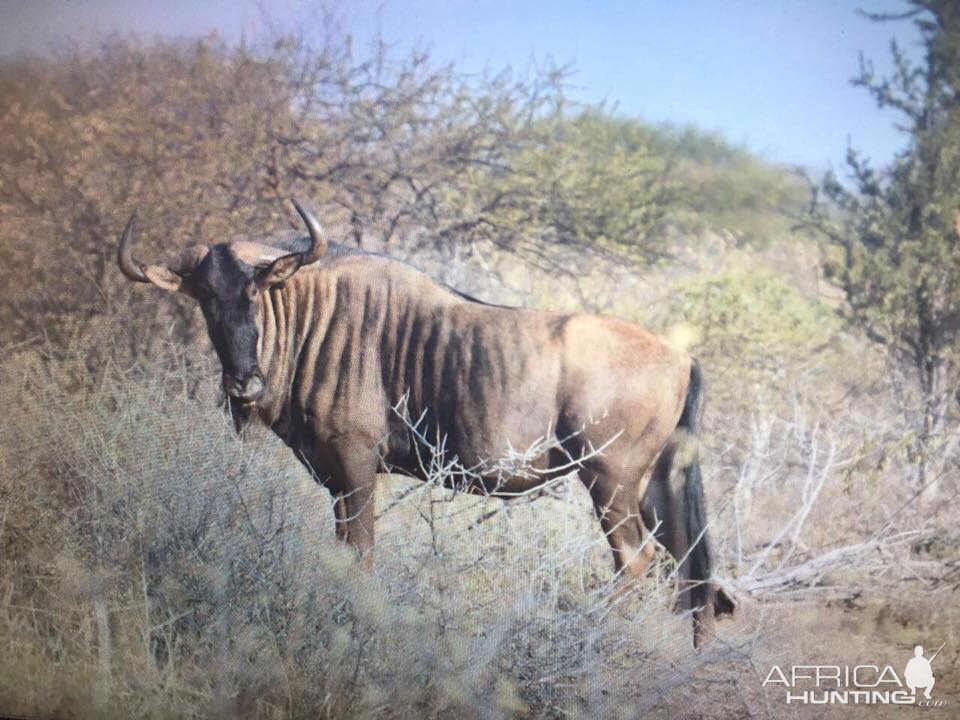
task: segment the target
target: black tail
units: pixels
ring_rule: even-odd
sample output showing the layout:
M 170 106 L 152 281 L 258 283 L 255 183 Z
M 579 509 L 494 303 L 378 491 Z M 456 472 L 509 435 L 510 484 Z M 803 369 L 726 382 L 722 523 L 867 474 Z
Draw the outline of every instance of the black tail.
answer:
M 685 478 L 683 488 L 684 522 L 689 549 L 686 561 L 685 579 L 695 584 L 689 589 L 689 603 L 694 606 L 706 606 L 711 602 L 708 582 L 712 572 L 710 548 L 706 530 L 705 503 L 698 454 L 692 441 L 696 436 L 703 402 L 703 376 L 699 365 L 695 359 L 691 366 L 689 383 L 683 411 L 677 428 L 685 430 L 690 439 L 686 444 L 694 448 L 691 454 L 689 449 L 680 456 L 685 456 L 686 464 L 683 470 Z
M 720 588 L 716 588 L 709 582 L 712 575 L 712 559 L 707 531 L 706 506 L 698 454 L 693 438 L 696 437 L 702 410 L 704 387 L 702 371 L 697 361 L 693 360 L 690 372 L 690 378 L 684 408 L 678 424 L 678 429 L 683 429 L 691 440 L 687 442 L 690 449 L 680 453 L 685 459 L 683 492 L 684 520 L 689 549 L 686 561 L 685 579 L 691 581 L 689 600 L 691 606 L 713 607 L 716 615 L 732 614 L 735 604 Z

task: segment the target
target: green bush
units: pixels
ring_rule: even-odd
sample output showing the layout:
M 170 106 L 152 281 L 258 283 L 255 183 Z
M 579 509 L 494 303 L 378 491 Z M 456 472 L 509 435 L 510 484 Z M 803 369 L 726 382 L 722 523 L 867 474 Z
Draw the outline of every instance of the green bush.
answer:
M 750 269 L 730 268 L 711 275 L 698 274 L 671 287 L 663 318 L 658 322 L 676 343 L 685 347 L 698 357 L 708 370 L 712 391 L 727 394 L 731 398 L 742 397 L 743 389 L 755 386 L 783 389 L 787 376 L 818 364 L 831 367 L 841 340 L 842 323 L 827 305 L 803 295 L 782 276 L 770 270 L 754 267 Z

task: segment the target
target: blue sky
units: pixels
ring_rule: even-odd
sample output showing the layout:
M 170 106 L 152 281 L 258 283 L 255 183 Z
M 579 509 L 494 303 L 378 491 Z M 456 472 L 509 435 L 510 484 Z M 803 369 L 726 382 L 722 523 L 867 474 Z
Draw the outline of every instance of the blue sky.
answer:
M 894 128 L 895 115 L 877 110 L 864 90 L 850 86 L 860 49 L 882 70 L 889 67 L 889 42 L 894 36 L 909 50 L 918 55 L 917 35 L 909 22 L 874 24 L 855 13 L 857 8 L 894 12 L 905 7 L 899 0 L 638 0 L 631 2 L 575 2 L 564 0 L 497 2 L 490 0 L 393 0 L 389 2 L 357 0 L 332 4 L 360 43 L 379 31 L 401 50 L 414 44 L 428 49 L 437 60 L 454 61 L 469 72 L 509 65 L 522 70 L 534 59 L 573 64 L 574 97 L 591 102 L 603 100 L 616 103 L 620 112 L 657 122 L 690 123 L 714 131 L 777 162 L 803 164 L 814 169 L 840 166 L 849 140 L 877 162 L 887 161 L 905 140 Z M 281 25 L 316 23 L 321 15 L 317 2 L 286 0 L 271 2 L 211 0 L 0 0 L 0 55 L 26 50 L 42 51 L 68 37 L 86 41 L 109 32 L 133 32 L 144 36 L 198 34 L 214 31 L 234 40 L 244 32 L 253 37 L 263 29 L 263 10 Z

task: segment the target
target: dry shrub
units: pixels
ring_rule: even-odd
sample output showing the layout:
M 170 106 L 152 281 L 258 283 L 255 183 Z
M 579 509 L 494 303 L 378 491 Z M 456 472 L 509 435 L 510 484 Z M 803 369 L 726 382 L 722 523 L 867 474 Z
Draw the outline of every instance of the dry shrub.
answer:
M 438 483 L 416 484 L 397 478 L 382 478 L 377 570 L 364 574 L 351 551 L 335 543 L 329 497 L 264 430 L 239 440 L 218 409 L 204 373 L 200 371 L 200 398 L 191 399 L 184 372 L 155 369 L 123 376 L 114 369 L 80 391 L 68 365 L 25 352 L 0 366 L 3 405 L 11 411 L 1 427 L 0 632 L 8 649 L 0 660 L 0 710 L 6 713 L 66 717 L 242 716 L 247 717 L 486 717 L 631 716 L 640 705 L 683 690 L 696 671 L 730 650 L 728 643 L 694 657 L 689 648 L 689 619 L 673 614 L 670 566 L 636 596 L 612 604 L 610 555 L 583 490 L 573 483 L 536 503 L 453 496 Z

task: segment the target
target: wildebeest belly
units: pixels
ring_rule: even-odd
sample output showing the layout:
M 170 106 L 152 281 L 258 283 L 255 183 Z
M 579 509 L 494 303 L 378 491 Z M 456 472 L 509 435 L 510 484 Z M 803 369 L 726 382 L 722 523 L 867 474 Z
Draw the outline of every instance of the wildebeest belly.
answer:
M 562 369 L 562 356 L 551 325 L 553 318 L 545 313 L 496 310 L 437 316 L 422 331 L 422 343 L 409 346 L 401 368 L 396 368 L 386 393 L 396 401 L 390 412 L 387 461 L 412 474 L 424 476 L 424 466 L 437 458 L 450 465 L 449 482 L 462 488 L 479 482 L 488 490 L 518 491 L 537 484 L 536 473 L 513 474 L 512 468 L 543 469 L 546 465 L 545 443 L 556 432 L 558 416 L 557 395 Z

